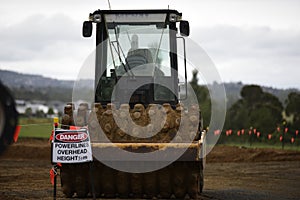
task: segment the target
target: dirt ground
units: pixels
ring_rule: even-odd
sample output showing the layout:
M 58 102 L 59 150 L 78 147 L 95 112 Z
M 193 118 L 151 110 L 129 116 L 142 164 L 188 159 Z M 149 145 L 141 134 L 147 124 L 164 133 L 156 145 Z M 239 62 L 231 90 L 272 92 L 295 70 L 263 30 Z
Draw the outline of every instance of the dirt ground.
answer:
M 300 152 L 264 149 L 254 149 L 220 146 L 216 146 L 208 156 L 205 172 L 205 182 L 204 191 L 200 199 L 206 200 L 211 199 L 227 200 L 232 199 L 258 200 L 263 199 L 300 199 Z M 49 171 L 51 167 L 50 158 L 50 145 L 47 140 L 35 139 L 20 139 L 17 143 L 11 146 L 0 158 L 0 199 L 53 199 L 53 189 L 49 177 Z M 57 199 L 65 199 L 58 184 L 58 190 Z

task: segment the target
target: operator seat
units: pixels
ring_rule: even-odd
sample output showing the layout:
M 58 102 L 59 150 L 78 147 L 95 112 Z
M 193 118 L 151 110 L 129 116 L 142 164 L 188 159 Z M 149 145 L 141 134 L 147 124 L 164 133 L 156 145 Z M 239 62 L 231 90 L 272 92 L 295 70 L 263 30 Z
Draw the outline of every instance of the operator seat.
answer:
M 136 49 L 129 51 L 126 59 L 128 64 L 131 69 L 138 66 L 146 64 L 153 63 L 153 60 L 151 52 L 149 49 L 141 48 L 140 49 Z

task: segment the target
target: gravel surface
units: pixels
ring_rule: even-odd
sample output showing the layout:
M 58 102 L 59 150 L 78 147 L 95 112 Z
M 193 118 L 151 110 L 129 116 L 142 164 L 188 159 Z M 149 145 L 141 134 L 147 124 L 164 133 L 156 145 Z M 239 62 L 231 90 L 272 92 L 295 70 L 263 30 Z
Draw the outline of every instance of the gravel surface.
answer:
M 218 146 L 208 155 L 205 173 L 205 182 L 204 191 L 200 198 L 204 200 L 211 199 L 227 200 L 231 199 L 260 200 L 269 199 L 277 200 L 288 199 L 300 199 L 300 152 L 264 149 L 251 149 L 234 147 Z M 50 145 L 47 140 L 31 139 L 22 139 L 17 143 L 10 147 L 7 152 L 0 157 L 0 199 L 53 199 L 53 188 L 50 182 L 49 175 L 49 171 L 51 167 L 50 158 Z M 58 188 L 57 199 L 65 199 L 58 183 Z

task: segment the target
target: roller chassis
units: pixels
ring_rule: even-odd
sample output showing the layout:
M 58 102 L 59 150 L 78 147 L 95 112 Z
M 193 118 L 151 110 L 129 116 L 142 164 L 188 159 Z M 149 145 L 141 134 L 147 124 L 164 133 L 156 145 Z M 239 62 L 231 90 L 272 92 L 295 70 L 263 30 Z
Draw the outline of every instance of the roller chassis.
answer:
M 182 14 L 175 10 L 97 10 L 89 15 L 89 20 L 83 23 L 83 36 L 88 37 L 92 36 L 94 23 L 96 38 L 94 98 L 94 103 L 89 111 L 89 105 L 84 103 L 79 106 L 77 112 L 73 103 L 68 104 L 65 108 L 60 128 L 68 129 L 72 126 L 83 127 L 88 127 L 94 158 L 94 162 L 78 164 L 60 164 L 61 183 L 63 192 L 67 197 L 84 197 L 88 196 L 110 198 L 176 198 L 181 199 L 187 197 L 196 199 L 203 189 L 203 168 L 205 160 L 205 133 L 202 129 L 202 120 L 197 99 L 189 98 L 189 91 L 187 82 L 185 42 L 184 38 L 189 35 L 189 22 L 182 19 Z M 181 90 L 179 80 L 178 41 L 183 43 L 183 66 L 185 71 L 184 80 L 185 89 Z M 150 166 L 160 165 L 162 167 L 149 170 L 127 170 L 119 167 L 139 165 L 146 168 Z M 116 149 L 141 156 L 139 160 L 133 158 L 125 159 L 116 153 Z M 159 156 L 145 161 L 142 156 L 159 152 Z M 184 107 L 183 102 L 188 104 Z
M 93 154 L 97 154 L 97 151 L 109 151 L 109 149 L 118 148 L 135 153 L 150 152 L 162 149 L 171 148 L 174 152 L 181 148 L 187 148 L 187 151 L 175 161 L 163 168 L 152 172 L 144 173 L 131 173 L 119 171 L 107 166 L 100 161 L 95 157 L 93 163 L 67 164 L 61 164 L 60 168 L 61 184 L 63 192 L 67 197 L 78 197 L 82 198 L 90 196 L 109 198 L 161 198 L 165 199 L 172 198 L 188 198 L 196 199 L 202 191 L 204 183 L 203 172 L 204 161 L 203 157 L 205 132 L 204 131 L 199 139 L 196 138 L 192 143 L 186 143 L 182 141 L 175 143 L 168 143 L 169 140 L 154 141 L 138 141 L 123 140 L 116 138 L 111 143 L 103 142 L 96 134 L 91 125 L 92 122 L 90 116 L 94 115 L 101 110 L 103 117 L 110 106 L 100 110 L 97 103 L 92 111 L 88 111 L 86 104 L 80 105 L 77 112 L 74 111 L 74 105 L 70 104 L 65 107 L 65 115 L 63 116 L 62 127 L 67 129 L 72 125 L 88 126 L 90 131 L 90 136 L 92 139 Z M 135 161 L 123 161 L 113 160 L 114 154 L 111 161 L 118 165 L 124 165 L 128 162 L 134 163 Z M 119 133 L 118 130 L 114 130 L 115 135 Z M 151 164 L 148 160 L 144 165 Z M 108 138 L 112 138 L 112 136 L 106 134 Z M 165 161 L 151 161 L 152 163 Z M 169 105 L 164 106 L 169 108 Z

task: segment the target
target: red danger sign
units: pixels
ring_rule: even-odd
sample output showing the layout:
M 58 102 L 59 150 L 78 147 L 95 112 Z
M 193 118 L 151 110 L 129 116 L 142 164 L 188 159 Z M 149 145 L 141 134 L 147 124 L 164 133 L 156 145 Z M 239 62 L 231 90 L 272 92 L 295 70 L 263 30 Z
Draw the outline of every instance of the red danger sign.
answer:
M 76 142 L 80 142 L 86 140 L 88 138 L 88 134 L 84 132 L 63 132 L 65 133 L 60 133 L 56 135 L 56 139 L 63 142 L 72 142 L 72 143 Z
M 52 162 L 55 163 L 80 163 L 89 162 L 93 160 L 89 134 L 87 129 L 69 130 L 60 129 L 56 128 L 54 131 L 54 136 L 52 142 Z

